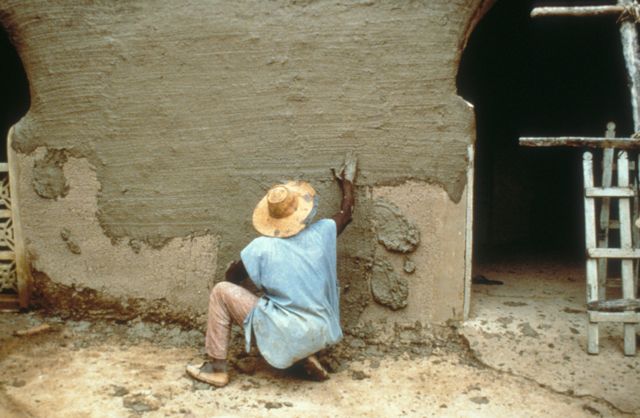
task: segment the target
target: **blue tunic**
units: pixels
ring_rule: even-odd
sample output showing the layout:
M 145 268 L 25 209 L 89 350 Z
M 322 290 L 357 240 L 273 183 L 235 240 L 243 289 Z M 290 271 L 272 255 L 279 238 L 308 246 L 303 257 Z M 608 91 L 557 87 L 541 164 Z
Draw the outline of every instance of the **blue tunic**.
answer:
M 339 303 L 336 267 L 336 223 L 331 219 L 323 219 L 311 225 L 296 235 L 288 238 L 258 237 L 241 251 L 241 258 L 248 274 L 256 286 L 265 292 L 245 320 L 244 325 L 247 352 L 250 346 L 252 331 L 255 336 L 258 348 L 268 363 L 277 368 L 284 368 L 342 339 L 342 333 L 339 322 Z

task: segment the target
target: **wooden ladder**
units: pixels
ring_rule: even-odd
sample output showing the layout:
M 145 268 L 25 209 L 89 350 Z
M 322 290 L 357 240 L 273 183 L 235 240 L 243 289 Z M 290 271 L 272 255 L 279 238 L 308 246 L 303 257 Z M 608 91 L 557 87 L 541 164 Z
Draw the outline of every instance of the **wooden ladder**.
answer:
M 631 224 L 638 216 L 638 179 L 635 162 L 630 164 L 627 151 L 619 151 L 614 165 L 614 148 L 604 147 L 602 154 L 602 164 L 601 187 L 594 187 L 594 169 L 592 152 L 588 151 L 583 153 L 585 228 L 585 235 L 587 258 L 586 264 L 588 325 L 587 330 L 587 352 L 596 355 L 599 351 L 599 322 L 618 322 L 623 323 L 625 355 L 636 355 L 636 324 L 640 322 L 640 302 L 637 298 L 637 263 L 634 269 L 634 260 L 640 260 L 640 252 L 637 248 L 639 241 L 638 229 Z M 622 298 L 616 299 L 607 299 L 607 264 L 610 259 L 621 259 L 621 276 Z M 619 246 L 613 248 L 609 233 L 611 229 L 619 229 Z M 611 220 L 611 199 L 618 199 L 618 220 Z M 615 125 L 609 122 L 605 138 L 615 138 Z M 615 170 L 617 185 L 613 185 L 613 174 Z M 596 210 L 599 206 L 598 222 L 596 222 Z M 630 182 L 630 173 L 636 173 Z

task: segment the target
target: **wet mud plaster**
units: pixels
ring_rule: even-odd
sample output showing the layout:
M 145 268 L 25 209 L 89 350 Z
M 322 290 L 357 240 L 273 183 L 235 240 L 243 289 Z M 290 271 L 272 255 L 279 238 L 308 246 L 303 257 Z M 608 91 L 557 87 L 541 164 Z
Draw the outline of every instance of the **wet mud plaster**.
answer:
M 415 264 L 411 259 L 407 258 L 404 261 L 403 265 L 403 269 L 405 273 L 409 274 L 413 274 L 415 272 L 416 268 Z
M 338 262 L 338 273 L 340 289 L 340 318 L 343 329 L 348 332 L 358 326 L 360 317 L 362 313 L 372 302 L 372 294 L 369 279 L 371 272 L 371 261 L 367 259 L 355 257 L 347 255 L 342 255 Z M 349 240 L 347 229 L 341 236 L 341 239 L 347 238 Z M 352 236 L 357 236 L 355 232 L 351 232 Z M 339 248 L 344 244 L 339 242 Z M 349 228 L 354 227 L 353 223 Z
M 376 260 L 373 265 L 371 279 L 371 289 L 374 300 L 380 304 L 385 306 L 393 310 L 397 310 L 407 306 L 409 291 L 408 283 L 406 279 L 395 272 L 392 265 L 387 260 Z
M 455 76 L 468 23 L 481 1 L 380 2 L 352 3 L 241 0 L 235 2 L 195 0 L 186 9 L 149 0 L 130 2 L 90 2 L 80 5 L 61 2 L 47 5 L 13 0 L 1 0 L 0 22 L 9 31 L 27 70 L 35 103 L 16 128 L 16 148 L 27 154 L 40 147 L 73 149 L 94 164 L 101 190 L 97 201 L 101 224 L 109 238 L 166 243 L 149 237 L 172 239 L 208 232 L 220 238 L 220 266 L 227 264 L 255 235 L 250 224 L 252 208 L 270 185 L 286 179 L 306 179 L 315 186 L 330 178 L 329 168 L 338 165 L 346 150 L 356 150 L 360 163 L 359 185 L 396 184 L 410 178 L 440 184 L 454 201 L 459 201 L 465 184 L 467 146 L 473 138 L 473 113 L 456 93 Z M 339 200 L 337 189 L 321 184 L 324 202 Z
M 63 172 L 63 167 L 67 160 L 67 156 L 64 150 L 53 150 L 49 149 L 44 156 L 34 161 L 33 168 L 33 190 L 41 197 L 49 199 L 56 199 L 66 196 L 69 190 L 69 186 Z
M 420 233 L 417 227 L 403 215 L 402 211 L 397 206 L 390 202 L 383 199 L 376 199 L 374 202 L 375 224 L 377 239 L 387 250 L 404 253 L 414 252 L 420 241 Z

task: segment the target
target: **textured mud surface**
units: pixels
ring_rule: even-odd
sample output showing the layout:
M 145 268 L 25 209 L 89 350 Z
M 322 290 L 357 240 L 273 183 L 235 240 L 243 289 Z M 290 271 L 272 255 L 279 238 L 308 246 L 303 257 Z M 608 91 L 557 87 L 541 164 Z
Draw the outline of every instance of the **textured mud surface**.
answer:
M 465 185 L 466 149 L 473 136 L 473 111 L 456 95 L 455 76 L 463 42 L 480 1 L 432 1 L 427 3 L 256 1 L 221 2 L 197 1 L 179 9 L 171 2 L 142 1 L 130 3 L 56 1 L 42 4 L 11 0 L 0 0 L 0 22 L 7 29 L 25 65 L 33 97 L 31 109 L 16 127 L 15 150 L 29 155 L 39 148 L 87 159 L 96 172 L 99 188 L 96 213 L 104 234 L 116 240 L 143 242 L 157 249 L 174 239 L 209 234 L 220 238 L 218 273 L 255 235 L 250 224 L 252 208 L 270 185 L 292 178 L 309 180 L 318 190 L 321 202 L 320 216 L 329 216 L 339 203 L 339 192 L 328 170 L 340 164 L 346 150 L 354 150 L 360 159 L 359 197 L 366 196 L 368 186 L 400 184 L 409 178 L 441 186 L 453 201 L 459 202 Z M 38 169 L 32 185 L 40 196 L 55 198 L 65 195 L 65 183 L 56 160 Z M 355 244 L 369 239 L 371 208 L 364 205 L 358 211 L 364 222 L 350 232 L 353 237 L 344 244 L 353 255 Z M 350 255 L 349 273 L 358 273 L 360 257 Z M 23 201 L 25 205 L 38 205 L 38 200 Z M 362 257 L 370 260 L 372 251 Z
M 66 152 L 59 150 L 49 150 L 43 157 L 35 161 L 33 167 L 33 187 L 36 193 L 41 197 L 49 199 L 54 199 L 64 197 L 68 192 L 69 186 L 63 172 L 63 167 L 67 160 Z

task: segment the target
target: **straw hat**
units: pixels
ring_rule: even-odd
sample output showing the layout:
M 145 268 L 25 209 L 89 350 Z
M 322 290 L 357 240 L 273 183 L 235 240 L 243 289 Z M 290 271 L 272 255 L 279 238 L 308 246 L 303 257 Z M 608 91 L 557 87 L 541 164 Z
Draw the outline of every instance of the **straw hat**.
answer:
M 307 226 L 314 211 L 316 193 L 309 183 L 302 181 L 290 181 L 290 182 L 273 186 L 261 200 L 254 210 L 252 220 L 254 228 L 263 235 L 273 237 L 287 238 L 297 234 Z

